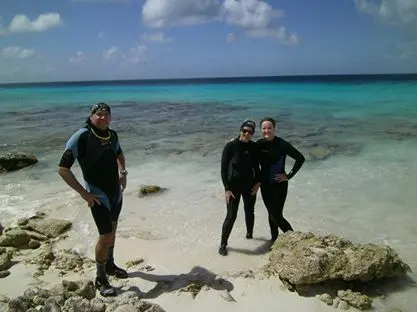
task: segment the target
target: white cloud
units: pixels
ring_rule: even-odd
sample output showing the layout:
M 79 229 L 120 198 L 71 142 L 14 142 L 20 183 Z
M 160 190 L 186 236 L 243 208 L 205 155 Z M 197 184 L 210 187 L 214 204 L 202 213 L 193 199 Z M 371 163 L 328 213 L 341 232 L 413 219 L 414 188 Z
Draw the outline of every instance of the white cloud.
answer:
M 10 46 L 12 47 L 7 47 L 3 49 L 2 54 L 3 57 L 10 58 L 22 58 L 20 59 L 32 57 L 36 54 L 34 49 L 27 49 L 16 46 Z
M 254 29 L 247 31 L 247 35 L 252 36 L 250 37 L 265 38 L 273 38 L 278 39 L 281 43 L 288 44 L 295 44 L 299 43 L 301 39 L 300 36 L 295 33 L 289 33 L 286 29 L 285 27 L 280 27 L 276 29 Z
M 288 35 L 283 27 L 274 26 L 274 20 L 284 15 L 284 12 L 273 8 L 272 5 L 262 0 L 145 0 L 142 10 L 142 19 L 144 24 L 149 27 L 158 28 L 186 25 L 193 25 L 211 21 L 224 21 L 231 25 L 245 29 L 255 36 L 264 38 L 277 37 L 281 42 L 294 43 L 299 43 L 300 37 L 296 34 Z
M 218 18 L 221 12 L 221 4 L 219 0 L 146 0 L 142 8 L 142 18 L 145 25 L 155 28 L 160 28 L 169 26 L 188 25 L 200 24 Z
M 405 59 L 415 58 L 417 55 L 417 0 L 380 0 L 376 1 L 372 0 L 354 0 L 356 7 L 360 12 L 371 15 L 378 21 L 391 26 L 397 27 L 403 31 L 405 35 L 405 41 L 397 46 L 396 53 L 389 56 L 390 58 Z
M 147 49 L 146 45 L 137 43 L 133 47 L 125 51 L 115 46 L 110 47 L 110 48 L 103 52 L 102 56 L 105 61 L 113 61 L 120 62 L 121 66 L 128 66 L 135 65 L 141 63 L 145 61 L 145 56 Z
M 376 1 L 364 0 L 354 0 L 355 4 L 359 11 L 369 14 L 380 20 L 380 21 L 395 25 L 405 26 L 413 24 L 414 31 L 417 32 L 417 27 L 415 27 L 414 23 L 417 23 L 417 0 L 380 0 Z
M 229 33 L 226 38 L 226 40 L 228 43 L 233 42 L 236 40 L 236 35 L 233 33 Z
M 25 15 L 21 14 L 14 16 L 9 25 L 8 30 L 11 33 L 36 32 L 42 32 L 58 26 L 63 23 L 59 13 L 46 13 L 40 15 L 32 21 Z
M 97 38 L 100 39 L 102 39 L 104 37 L 104 33 L 105 32 L 101 31 L 97 34 Z
M 107 60 L 111 59 L 114 55 L 118 53 L 119 50 L 118 47 L 114 46 L 110 48 L 103 53 L 103 57 L 106 61 Z
M 166 0 L 146 0 L 142 8 L 142 15 L 143 21 L 148 27 L 160 28 L 169 26 L 188 25 L 197 24 L 218 19 L 224 19 L 230 24 L 248 28 L 253 27 L 259 28 L 266 27 L 274 18 L 283 16 L 283 11 L 273 9 L 271 5 L 264 1 L 260 0 Z
M 157 32 L 155 33 L 150 33 L 152 34 L 144 33 L 142 36 L 142 40 L 146 41 L 161 42 L 168 42 L 172 41 L 172 38 L 170 37 L 166 37 L 164 33 L 162 32 Z
M 124 54 L 122 54 L 123 65 L 136 64 L 140 63 L 144 61 L 145 61 L 144 55 L 147 49 L 146 45 L 140 44 L 136 44 L 136 46 L 130 49 L 128 53 Z
M 283 16 L 283 11 L 276 10 L 275 11 L 271 5 L 264 1 L 254 0 L 225 0 L 223 4 L 224 11 L 225 17 L 228 23 L 242 27 L 249 28 L 266 28 L 271 22 L 274 18 Z
M 79 51 L 78 51 L 75 56 L 70 57 L 69 60 L 70 63 L 78 63 L 84 60 L 85 58 L 85 54 L 83 52 Z

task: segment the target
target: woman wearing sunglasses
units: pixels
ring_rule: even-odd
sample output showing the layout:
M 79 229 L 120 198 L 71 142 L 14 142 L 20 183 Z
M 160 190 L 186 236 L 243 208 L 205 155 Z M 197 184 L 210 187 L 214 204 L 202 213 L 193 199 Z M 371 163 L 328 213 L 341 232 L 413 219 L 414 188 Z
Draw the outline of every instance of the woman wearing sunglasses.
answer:
M 280 137 L 276 136 L 276 123 L 274 119 L 270 118 L 263 118 L 260 123 L 263 137 L 257 141 L 259 153 L 259 161 L 261 169 L 261 190 L 262 198 L 268 212 L 269 222 L 271 233 L 271 243 L 274 243 L 278 236 L 278 228 L 285 232 L 294 230 L 289 222 L 283 217 L 283 210 L 287 195 L 288 187 L 288 180 L 294 177 L 302 166 L 305 160 L 304 156 L 293 146 L 288 142 Z M 285 171 L 285 163 L 287 155 L 296 160 L 292 169 L 288 174 Z
M 222 227 L 221 243 L 219 250 L 219 255 L 227 256 L 227 248 L 228 240 L 237 216 L 237 212 L 241 197 L 243 198 L 247 231 L 246 238 L 251 239 L 253 234 L 254 220 L 254 207 L 256 199 L 256 194 L 260 185 L 260 171 L 257 156 L 256 144 L 252 141 L 252 137 L 255 131 L 256 123 L 250 120 L 245 120 L 240 128 L 240 135 L 226 144 L 223 150 L 221 165 L 221 176 L 225 191 L 225 197 L 227 208 L 227 214 Z

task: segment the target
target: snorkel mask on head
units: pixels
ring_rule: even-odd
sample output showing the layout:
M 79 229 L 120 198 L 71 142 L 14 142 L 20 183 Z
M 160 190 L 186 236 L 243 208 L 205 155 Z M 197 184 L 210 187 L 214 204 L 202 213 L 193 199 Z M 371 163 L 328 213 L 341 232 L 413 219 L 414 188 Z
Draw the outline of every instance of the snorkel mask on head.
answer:
M 107 113 L 111 114 L 111 110 L 109 106 L 106 104 L 102 102 L 96 104 L 94 104 L 91 110 L 91 115 L 92 115 L 99 111 L 104 112 L 109 112 Z

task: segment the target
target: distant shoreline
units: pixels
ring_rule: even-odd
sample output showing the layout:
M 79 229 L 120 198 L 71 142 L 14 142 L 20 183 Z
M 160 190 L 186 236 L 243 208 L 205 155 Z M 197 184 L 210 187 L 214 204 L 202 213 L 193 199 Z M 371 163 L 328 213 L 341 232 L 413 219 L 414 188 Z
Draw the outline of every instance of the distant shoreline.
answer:
M 176 78 L 154 79 L 137 79 L 115 80 L 98 80 L 42 82 L 20 82 L 0 83 L 0 88 L 44 87 L 89 86 L 93 86 L 98 85 L 102 86 L 111 85 L 115 86 L 120 85 L 135 85 L 139 86 L 146 85 L 182 85 L 205 84 L 217 84 L 234 83 L 238 84 L 247 83 L 289 83 L 293 82 L 300 83 L 335 83 L 358 82 L 364 83 L 387 82 L 394 82 L 417 81 L 417 73 L 403 73 L 401 74 L 340 74 L 318 75 L 293 75 L 271 76 L 256 76 L 234 77 L 218 77 L 196 78 Z

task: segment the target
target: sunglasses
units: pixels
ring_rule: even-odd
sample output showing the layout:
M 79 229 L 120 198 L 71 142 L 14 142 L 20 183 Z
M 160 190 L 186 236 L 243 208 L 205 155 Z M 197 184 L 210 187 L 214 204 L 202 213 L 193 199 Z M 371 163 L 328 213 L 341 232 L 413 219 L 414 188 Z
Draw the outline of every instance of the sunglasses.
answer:
M 252 135 L 253 133 L 251 130 L 243 129 L 240 131 L 244 134 L 247 134 L 248 133 Z

